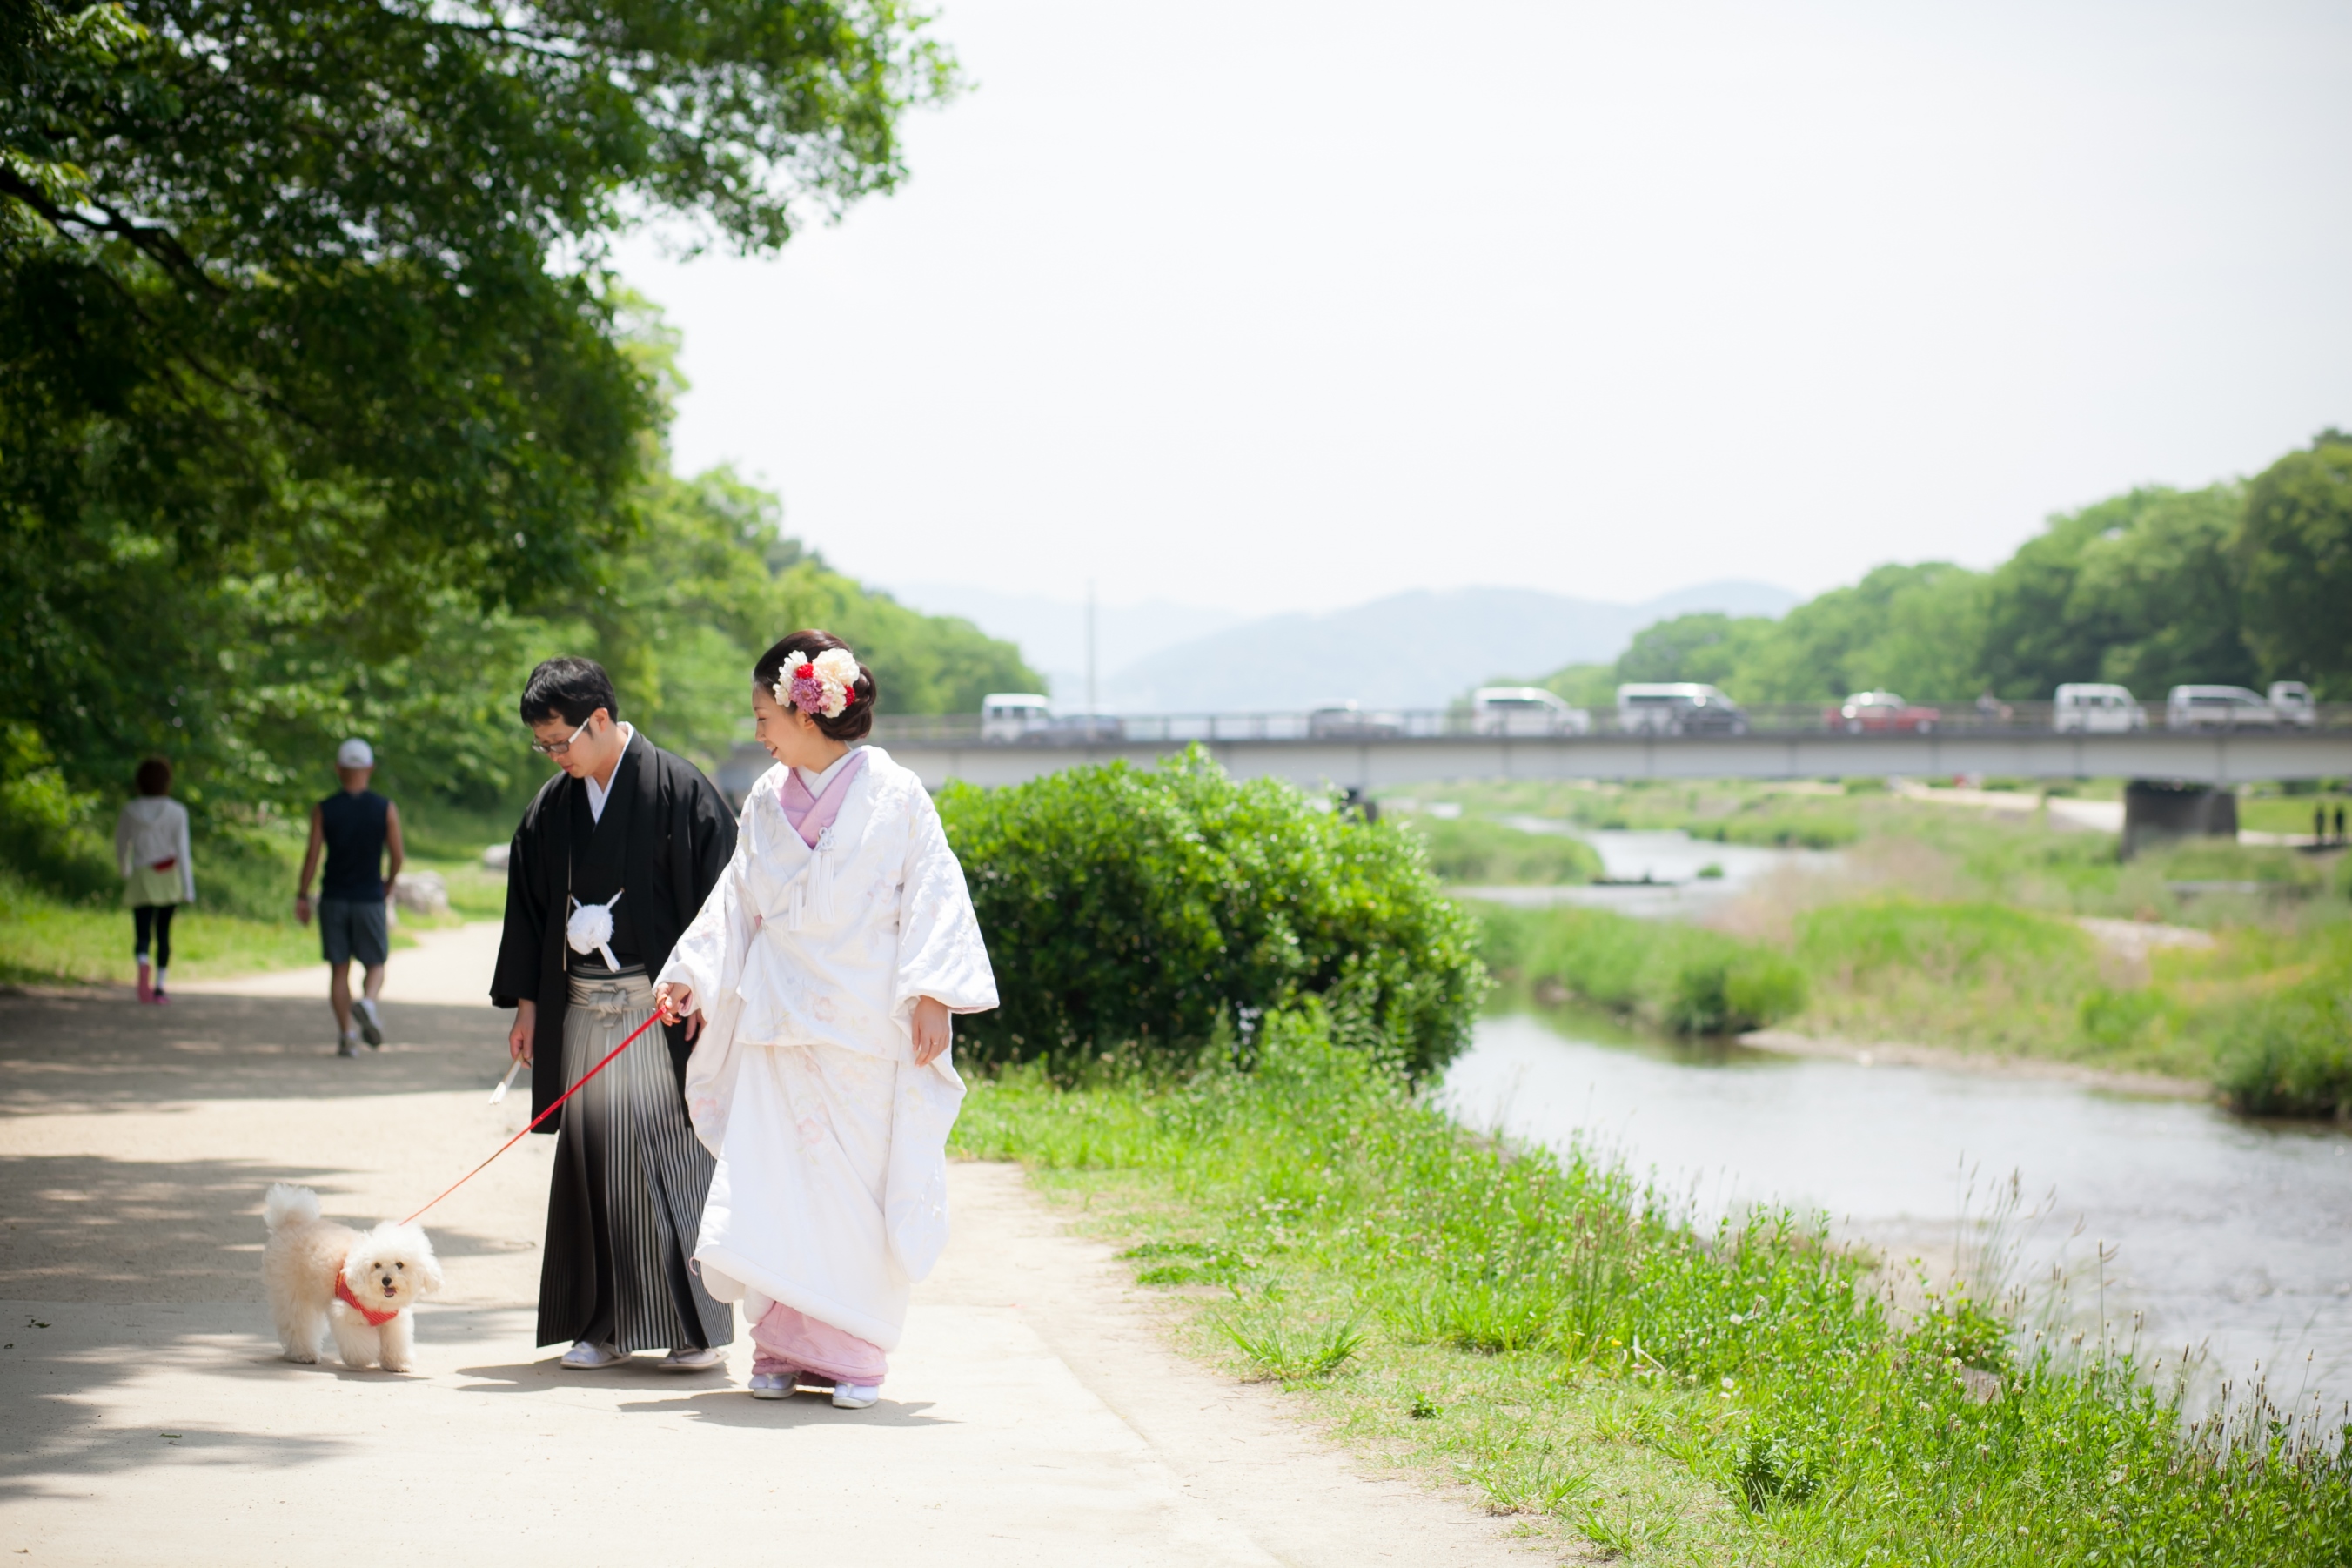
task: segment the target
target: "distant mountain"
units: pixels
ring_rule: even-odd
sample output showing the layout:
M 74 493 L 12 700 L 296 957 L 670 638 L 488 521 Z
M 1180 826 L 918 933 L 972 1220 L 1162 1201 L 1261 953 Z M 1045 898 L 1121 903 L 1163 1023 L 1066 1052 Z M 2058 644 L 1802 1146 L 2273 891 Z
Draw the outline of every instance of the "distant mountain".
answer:
M 930 582 L 891 584 L 889 590 L 900 602 L 928 614 L 962 616 L 993 636 L 1017 642 L 1028 665 L 1047 676 L 1051 693 L 1062 710 L 1078 711 L 1086 700 L 1086 605 L 1038 595 L 1003 593 L 971 585 Z M 1165 647 L 1213 634 L 1242 620 L 1237 612 L 1154 600 L 1135 604 L 1100 604 L 1097 616 L 1097 668 L 1099 685 L 1107 694 L 1111 672 L 1131 665 Z
M 1516 679 L 1532 680 L 1567 664 L 1615 659 L 1638 630 L 1663 618 L 1701 611 L 1778 616 L 1800 602 L 1800 595 L 1760 582 L 1727 581 L 1703 584 L 1630 605 L 1575 599 L 1532 590 L 1495 588 L 1411 592 L 1325 615 L 1283 615 L 1234 625 L 1139 657 L 1101 681 L 1105 710 L 1132 712 L 1294 710 L 1347 698 L 1381 707 L 1438 708 L 1476 685 Z

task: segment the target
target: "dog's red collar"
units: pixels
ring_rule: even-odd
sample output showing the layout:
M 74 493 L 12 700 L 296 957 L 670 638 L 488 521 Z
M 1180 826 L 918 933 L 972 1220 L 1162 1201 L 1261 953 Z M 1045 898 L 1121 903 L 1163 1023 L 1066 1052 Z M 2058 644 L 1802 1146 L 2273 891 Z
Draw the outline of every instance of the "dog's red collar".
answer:
M 373 1310 L 356 1296 L 341 1269 L 336 1272 L 336 1296 L 360 1314 L 371 1327 L 380 1327 L 398 1317 L 398 1309 L 383 1311 Z

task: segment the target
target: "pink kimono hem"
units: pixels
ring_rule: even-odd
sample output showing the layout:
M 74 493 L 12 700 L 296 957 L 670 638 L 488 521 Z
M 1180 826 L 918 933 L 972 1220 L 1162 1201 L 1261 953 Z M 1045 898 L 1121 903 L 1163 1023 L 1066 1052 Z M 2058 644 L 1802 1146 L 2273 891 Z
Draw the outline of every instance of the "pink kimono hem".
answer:
M 750 1331 L 756 1349 L 755 1372 L 804 1371 L 859 1385 L 878 1385 L 887 1373 L 887 1353 L 877 1346 L 778 1301 L 773 1303 Z

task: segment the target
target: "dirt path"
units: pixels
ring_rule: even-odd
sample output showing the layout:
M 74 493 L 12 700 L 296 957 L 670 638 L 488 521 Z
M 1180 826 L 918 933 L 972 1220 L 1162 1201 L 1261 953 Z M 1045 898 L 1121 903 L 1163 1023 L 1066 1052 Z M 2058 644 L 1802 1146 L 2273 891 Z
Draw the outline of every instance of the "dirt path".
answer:
M 420 1371 L 403 1377 L 278 1361 L 258 1288 L 259 1194 L 275 1178 L 315 1184 L 330 1213 L 362 1222 L 406 1210 L 523 1122 L 523 1097 L 485 1104 L 503 1064 L 503 1016 L 484 1006 L 404 1001 L 397 955 L 386 1010 L 394 1044 L 355 1062 L 332 1058 L 323 1000 L 269 978 L 263 995 L 193 994 L 163 1013 L 109 996 L 0 998 L 0 1559 L 35 1563 L 305 1564 L 380 1555 L 444 1563 L 743 1562 L 753 1552 L 889 1564 L 1484 1564 L 1536 1561 L 1459 1499 L 1362 1478 L 1263 1389 L 1233 1384 L 1174 1355 L 1107 1249 L 1066 1237 L 1008 1166 L 956 1167 L 954 1245 L 917 1302 L 882 1405 L 840 1413 L 814 1397 L 760 1404 L 741 1392 L 749 1358 L 740 1336 L 726 1373 L 670 1376 L 645 1365 L 597 1374 L 560 1374 L 530 1339 L 551 1140 L 530 1138 L 431 1216 L 451 1288 L 420 1314 Z M 453 942 L 449 986 L 472 984 Z

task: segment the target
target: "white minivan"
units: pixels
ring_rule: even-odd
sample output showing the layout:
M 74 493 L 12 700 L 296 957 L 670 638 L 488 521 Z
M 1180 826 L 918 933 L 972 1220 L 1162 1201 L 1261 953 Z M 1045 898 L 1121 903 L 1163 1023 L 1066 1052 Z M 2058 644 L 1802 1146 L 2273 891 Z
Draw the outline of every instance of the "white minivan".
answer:
M 2308 686 L 2300 681 L 2280 681 L 2271 683 L 2267 694 L 2269 704 L 2284 722 L 2301 727 L 2315 727 L 2317 721 L 2316 704 Z
M 2171 688 L 2167 701 L 2167 724 L 2171 730 L 2276 728 L 2281 715 L 2263 695 L 2242 687 L 2228 685 L 2183 685 Z
M 1047 697 L 1034 693 L 991 693 L 982 699 L 982 740 L 985 742 L 1007 743 L 1020 742 L 1025 736 L 1052 730 L 1054 721 Z
M 1748 723 L 1745 712 L 1717 688 L 1708 684 L 1679 682 L 1675 683 L 1630 683 L 1619 686 L 1616 695 L 1619 728 L 1628 733 L 1684 734 L 1710 733 L 1746 734 Z
M 2130 732 L 2147 729 L 2147 713 L 2126 688 L 2114 684 L 2072 683 L 2058 686 L 2053 696 L 2053 728 L 2060 732 Z
M 1535 687 L 1489 687 L 1477 689 L 1471 696 L 1475 733 L 1489 736 L 1538 736 L 1590 733 L 1591 726 L 1590 711 L 1570 705 L 1550 690 Z

